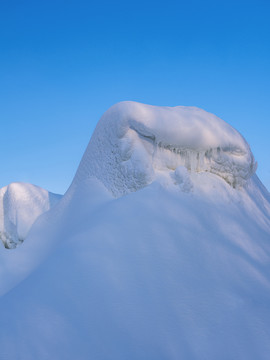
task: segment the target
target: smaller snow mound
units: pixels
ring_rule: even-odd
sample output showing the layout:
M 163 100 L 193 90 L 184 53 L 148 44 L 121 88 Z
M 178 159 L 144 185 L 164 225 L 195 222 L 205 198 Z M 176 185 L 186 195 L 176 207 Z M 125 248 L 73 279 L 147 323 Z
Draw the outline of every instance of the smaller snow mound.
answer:
M 15 248 L 19 243 L 23 242 L 31 227 L 37 218 L 43 213 L 49 210 L 61 197 L 37 186 L 25 183 L 13 183 L 0 189 L 0 239 L 6 248 Z
M 117 197 L 130 192 L 135 191 L 153 182 L 156 178 L 157 173 L 164 172 L 173 172 L 180 167 L 184 167 L 190 172 L 210 172 L 221 177 L 233 187 L 241 186 L 256 172 L 256 164 L 252 153 L 245 139 L 231 126 L 216 116 L 205 111 L 194 107 L 177 106 L 173 108 L 153 106 L 128 101 L 119 103 L 110 108 L 101 118 L 91 139 L 80 165 L 74 180 L 75 185 L 79 183 L 84 179 L 93 176 L 99 179 Z M 173 177 L 178 178 L 179 169 Z

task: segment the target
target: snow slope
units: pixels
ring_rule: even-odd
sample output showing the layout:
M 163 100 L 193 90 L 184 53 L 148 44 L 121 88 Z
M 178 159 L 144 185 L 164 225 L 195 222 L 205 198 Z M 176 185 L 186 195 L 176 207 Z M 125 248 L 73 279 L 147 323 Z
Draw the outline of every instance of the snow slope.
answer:
M 215 142 L 209 135 L 209 144 L 203 138 L 199 144 L 205 144 L 205 149 L 224 149 L 226 141 L 241 154 L 236 159 L 234 153 L 222 151 L 221 158 L 226 155 L 225 170 L 216 171 L 216 158 L 203 156 L 204 168 L 190 168 L 186 159 L 190 159 L 189 149 L 184 155 L 176 153 L 176 166 L 167 166 L 174 154 L 166 153 L 161 146 L 151 158 L 151 151 L 157 140 L 148 141 L 135 134 L 130 164 L 125 168 L 126 178 L 121 171 L 123 160 L 119 154 L 119 145 L 123 142 L 114 136 L 123 119 L 130 119 L 131 108 L 144 109 L 145 105 L 125 103 L 114 106 L 104 115 L 90 142 L 71 187 L 65 195 L 50 211 L 39 217 L 30 231 L 25 242 L 13 251 L 0 250 L 0 359 L 11 360 L 51 359 L 80 360 L 96 359 L 101 360 L 177 360 L 181 359 L 206 360 L 269 360 L 270 349 L 270 195 L 254 173 L 255 167 L 253 157 L 245 140 L 231 127 L 215 117 L 196 123 L 203 129 L 205 124 L 214 122 L 217 135 Z M 196 130 L 193 125 L 188 143 L 177 131 L 176 118 L 171 128 L 164 124 L 163 108 L 151 108 L 155 113 L 148 119 L 149 112 L 138 118 L 150 133 L 167 144 L 191 149 L 193 134 Z M 114 120 L 109 133 L 110 112 Z M 137 176 L 144 181 L 132 181 L 132 176 Z M 146 159 L 134 153 L 145 154 Z
M 37 218 L 39 216 L 50 209 L 62 196 L 54 194 L 34 185 L 25 183 L 13 183 L 0 189 L 0 239 L 6 248 L 14 248 L 25 239 L 29 230 Z

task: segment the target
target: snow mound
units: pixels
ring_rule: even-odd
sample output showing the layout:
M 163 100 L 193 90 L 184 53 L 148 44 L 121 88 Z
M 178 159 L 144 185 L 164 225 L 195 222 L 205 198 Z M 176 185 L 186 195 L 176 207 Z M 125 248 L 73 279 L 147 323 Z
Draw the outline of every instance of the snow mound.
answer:
M 135 191 L 153 182 L 161 172 L 170 173 L 172 179 L 177 178 L 178 174 L 171 174 L 180 166 L 184 166 L 190 173 L 199 172 L 210 172 L 221 177 L 233 187 L 243 186 L 250 177 L 255 173 L 257 165 L 247 142 L 234 128 L 216 116 L 201 109 L 194 107 L 179 106 L 175 107 L 162 107 L 147 105 L 129 101 L 119 103 L 113 106 L 101 117 L 78 169 L 74 182 L 78 184 L 84 179 L 95 176 L 117 197 Z
M 48 191 L 37 186 L 25 183 L 11 183 L 11 184 L 0 189 L 0 239 L 6 248 L 14 248 L 25 239 L 31 227 L 37 218 L 43 213 L 47 211 L 59 200 L 61 196 L 48 192 Z
M 239 133 L 217 117 L 195 108 L 160 108 L 128 102 L 115 105 L 101 119 L 86 151 L 72 185 L 60 201 L 36 220 L 23 244 L 14 251 L 7 251 L 0 246 L 0 359 L 9 360 L 75 360 L 151 360 L 205 359 L 210 360 L 269 360 L 270 346 L 270 195 L 254 173 L 256 166 L 248 145 Z M 18 237 L 27 232 L 33 215 L 38 216 L 38 209 L 44 210 L 52 195 L 31 185 L 14 184 L 2 191 L 5 216 L 0 218 L 16 225 Z M 34 206 L 36 197 L 42 200 Z M 240 191 L 235 188 L 244 184 Z
M 72 187 L 60 202 L 35 222 L 25 242 L 14 251 L 6 251 L 0 248 L 0 359 L 9 360 L 75 360 L 153 360 L 202 360 L 269 360 L 270 346 L 270 242 L 270 195 L 263 187 L 255 174 L 241 191 L 237 191 L 219 177 L 209 173 L 194 173 L 200 180 L 192 193 L 178 190 L 175 186 L 166 188 L 155 182 L 137 192 L 115 199 L 98 180 L 92 178 L 76 187 Z M 186 185 L 186 169 L 179 167 L 175 181 Z

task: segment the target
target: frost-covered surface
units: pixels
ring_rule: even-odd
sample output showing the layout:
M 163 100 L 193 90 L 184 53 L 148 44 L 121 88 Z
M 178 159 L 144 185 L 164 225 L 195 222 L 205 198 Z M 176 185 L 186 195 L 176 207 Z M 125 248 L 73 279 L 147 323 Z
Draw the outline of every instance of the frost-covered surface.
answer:
M 157 172 L 170 172 L 183 165 L 191 172 L 209 172 L 219 175 L 234 187 L 241 186 L 256 172 L 256 164 L 248 144 L 240 134 L 228 124 L 216 116 L 198 108 L 181 106 L 173 107 L 162 107 L 147 105 L 129 101 L 119 103 L 110 108 L 101 118 L 85 153 L 75 178 L 75 182 L 91 176 L 97 177 L 116 197 L 140 189 L 155 180 Z
M 244 185 L 234 188 L 218 174 L 207 171 L 189 171 L 186 166 L 177 164 L 175 169 L 154 168 L 154 174 L 148 186 L 143 185 L 139 191 L 125 186 L 122 197 L 115 187 L 116 181 L 109 187 L 109 177 L 98 180 L 100 176 L 90 176 L 87 172 L 94 164 L 87 164 L 85 155 L 76 177 L 68 192 L 51 210 L 40 216 L 31 229 L 25 242 L 12 252 L 0 247 L 0 359 L 41 360 L 90 360 L 180 360 L 229 360 L 269 360 L 270 342 L 270 195 L 255 175 L 245 179 Z M 236 138 L 249 149 L 242 137 L 235 131 Z M 102 147 L 90 150 L 102 154 Z
M 49 192 L 37 186 L 26 183 L 13 183 L 0 189 L 0 239 L 6 248 L 14 248 L 25 239 L 29 230 L 39 215 L 47 211 L 62 197 L 60 196 Z

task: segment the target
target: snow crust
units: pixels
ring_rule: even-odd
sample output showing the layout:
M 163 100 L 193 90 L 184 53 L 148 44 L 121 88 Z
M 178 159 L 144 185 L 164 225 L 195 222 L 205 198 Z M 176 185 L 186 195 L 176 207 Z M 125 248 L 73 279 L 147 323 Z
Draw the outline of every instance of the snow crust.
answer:
M 161 172 L 170 173 L 174 177 L 173 172 L 180 166 L 184 166 L 190 172 L 210 172 L 219 176 L 225 180 L 233 187 L 241 187 L 255 173 L 257 165 L 248 144 L 240 134 L 228 124 L 216 116 L 198 108 L 181 106 L 173 107 L 162 107 L 147 105 L 129 101 L 119 103 L 111 107 L 101 118 L 92 137 L 82 160 L 75 179 L 79 183 L 82 179 L 92 176 L 97 177 L 116 197 L 139 189 L 153 182 Z
M 46 190 L 34 185 L 26 183 L 11 183 L 11 184 L 0 189 L 0 239 L 6 248 L 15 248 L 19 243 L 23 242 L 27 235 L 29 230 L 37 218 L 43 213 L 49 210 L 62 196 L 50 193 Z

